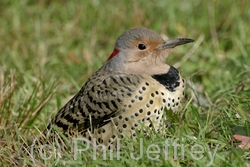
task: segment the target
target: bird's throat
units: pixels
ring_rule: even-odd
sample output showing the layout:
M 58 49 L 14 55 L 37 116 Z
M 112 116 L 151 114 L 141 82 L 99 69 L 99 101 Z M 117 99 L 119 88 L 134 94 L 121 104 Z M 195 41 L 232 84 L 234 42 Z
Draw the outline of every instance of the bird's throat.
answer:
M 180 85 L 180 81 L 179 72 L 172 66 L 170 66 L 169 71 L 167 73 L 161 74 L 152 75 L 152 79 L 153 78 L 159 82 L 161 84 L 167 89 L 172 92 L 174 92 L 176 87 L 178 87 Z

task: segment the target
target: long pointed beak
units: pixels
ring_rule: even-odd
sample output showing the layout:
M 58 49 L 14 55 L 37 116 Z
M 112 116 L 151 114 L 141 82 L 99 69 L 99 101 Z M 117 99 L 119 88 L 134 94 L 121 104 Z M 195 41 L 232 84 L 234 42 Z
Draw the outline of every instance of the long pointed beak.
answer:
M 166 41 L 162 44 L 158 46 L 158 49 L 162 50 L 170 48 L 173 48 L 179 45 L 182 45 L 188 43 L 194 42 L 194 41 L 193 39 L 185 38 L 178 38 L 174 39 L 171 39 Z

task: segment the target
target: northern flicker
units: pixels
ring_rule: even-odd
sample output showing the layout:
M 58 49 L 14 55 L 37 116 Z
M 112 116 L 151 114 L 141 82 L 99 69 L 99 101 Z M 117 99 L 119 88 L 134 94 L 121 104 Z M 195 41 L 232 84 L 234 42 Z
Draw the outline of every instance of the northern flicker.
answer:
M 181 102 L 184 95 L 185 81 L 174 67 L 164 63 L 171 49 L 177 46 L 195 41 L 187 38 L 179 38 L 164 41 L 157 33 L 145 28 L 134 28 L 124 32 L 123 34 L 119 36 L 115 44 L 114 50 L 104 65 L 96 72 L 92 75 L 78 93 L 67 103 L 59 111 L 49 124 L 44 133 L 47 133 L 50 128 L 54 126 L 68 136 L 76 132 L 89 139 L 94 138 L 100 143 L 108 144 L 114 138 L 128 136 L 132 138 L 136 136 L 135 130 L 139 129 L 143 126 L 153 128 L 158 131 L 161 127 L 164 110 L 164 108 L 177 112 L 181 107 Z

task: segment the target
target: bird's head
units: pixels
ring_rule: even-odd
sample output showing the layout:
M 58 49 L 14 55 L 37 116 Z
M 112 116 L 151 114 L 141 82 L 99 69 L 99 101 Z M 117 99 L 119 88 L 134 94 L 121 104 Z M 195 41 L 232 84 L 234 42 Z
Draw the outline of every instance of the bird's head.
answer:
M 117 72 L 133 74 L 146 74 L 150 75 L 166 73 L 169 69 L 169 65 L 165 64 L 165 60 L 172 49 L 176 46 L 188 43 L 195 41 L 187 38 L 180 38 L 168 40 L 164 41 L 160 35 L 148 29 L 144 28 L 134 28 L 124 32 L 123 34 L 119 36 L 116 42 L 115 47 L 113 52 L 108 59 L 105 65 L 105 69 L 111 72 Z

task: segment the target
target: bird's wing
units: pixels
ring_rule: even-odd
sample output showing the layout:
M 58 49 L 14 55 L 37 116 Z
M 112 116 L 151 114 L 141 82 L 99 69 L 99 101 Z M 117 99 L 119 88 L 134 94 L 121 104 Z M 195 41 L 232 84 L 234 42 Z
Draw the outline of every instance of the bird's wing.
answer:
M 116 117 L 124 109 L 124 105 L 126 105 L 133 92 L 137 90 L 137 88 L 140 83 L 142 76 L 138 75 L 126 74 L 119 74 L 115 75 L 111 75 L 99 77 L 94 76 L 90 78 L 78 93 L 61 109 L 52 121 L 51 124 L 56 126 L 64 131 L 71 130 L 81 132 L 86 131 L 87 129 L 100 127 L 106 124 L 112 120 L 109 118 Z

